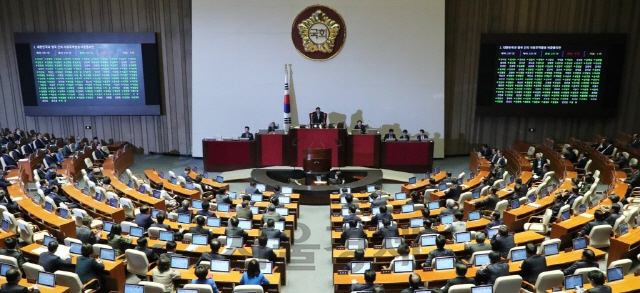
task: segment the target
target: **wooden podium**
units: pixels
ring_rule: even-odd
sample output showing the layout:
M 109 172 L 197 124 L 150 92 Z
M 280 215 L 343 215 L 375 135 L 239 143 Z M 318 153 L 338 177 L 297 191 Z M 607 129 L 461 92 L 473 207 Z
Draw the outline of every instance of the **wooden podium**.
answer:
M 318 149 L 313 149 L 307 148 L 303 149 L 303 153 L 304 157 L 303 166 L 304 171 L 309 174 L 316 173 L 329 173 L 331 168 L 332 160 L 332 151 L 330 148 Z

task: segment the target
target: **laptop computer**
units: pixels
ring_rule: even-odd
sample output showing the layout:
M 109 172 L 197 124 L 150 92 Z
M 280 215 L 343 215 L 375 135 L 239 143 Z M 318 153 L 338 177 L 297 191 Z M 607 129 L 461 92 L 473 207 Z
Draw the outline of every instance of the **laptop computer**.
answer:
M 142 227 L 130 227 L 130 230 L 129 235 L 133 237 L 142 237 L 142 236 L 144 232 L 144 228 Z
M 279 196 L 278 199 L 281 205 L 282 204 L 290 204 L 291 202 L 291 197 L 289 196 Z
M 195 245 L 208 245 L 208 235 L 204 234 L 193 234 L 191 243 Z
M 160 231 L 159 234 L 158 240 L 163 241 L 174 241 L 174 235 L 173 231 Z
M 474 260 L 474 266 L 481 266 L 490 262 L 489 253 L 484 253 L 482 254 L 476 254 Z
M 114 223 L 112 222 L 104 221 L 103 224 L 103 230 L 107 232 L 110 232 L 112 227 Z
M 376 215 L 380 213 L 380 208 L 378 207 L 373 207 L 371 210 L 371 214 L 374 215 Z
M 568 220 L 571 216 L 571 214 L 570 210 L 566 210 L 561 213 L 561 220 L 564 221 Z
M 468 220 L 471 221 L 479 220 L 481 217 L 481 213 L 478 211 L 470 211 L 468 214 Z
M 124 293 L 144 293 L 144 285 L 132 284 L 124 284 Z
M 439 186 L 439 190 L 442 191 L 446 190 L 447 188 L 447 187 L 446 183 L 441 183 Z
M 565 276 L 564 285 L 565 285 L 565 289 L 576 289 L 578 286 L 580 289 L 583 285 L 583 278 L 582 274 L 576 274 L 578 275 L 573 275 Z
M 412 273 L 414 270 L 414 261 L 412 260 L 395 260 L 394 263 L 394 273 L 398 274 L 399 273 Z
M 402 205 L 401 210 L 402 208 L 402 213 L 410 213 L 414 212 L 414 205 L 412 204 L 404 204 L 406 205 Z
M 619 229 L 620 235 L 624 235 L 628 233 L 629 229 L 629 228 L 628 224 L 624 223 L 619 225 Z
M 116 256 L 115 251 L 114 249 L 102 248 L 100 250 L 100 258 L 104 260 L 111 261 L 115 261 Z
M 154 198 L 159 199 L 160 199 L 161 195 L 161 191 L 159 190 L 153 190 L 152 195 Z
M 573 249 L 575 250 L 579 250 L 583 249 L 587 247 L 587 243 L 586 238 L 582 237 L 578 238 L 574 238 L 573 241 Z
M 179 223 L 186 224 L 190 224 L 191 222 L 191 218 L 192 214 L 184 213 L 186 214 L 178 214 L 178 217 L 177 222 Z
M 266 247 L 268 247 L 274 250 L 280 249 L 280 239 L 278 238 L 271 238 L 267 240 L 267 244 Z
M 2 263 L 0 265 L 0 276 L 6 276 L 6 273 L 8 270 L 16 268 L 16 267 L 10 264 Z
M 58 211 L 59 218 L 60 217 L 64 219 L 67 219 L 69 214 L 69 210 L 62 208 L 61 207 Z
M 278 221 L 274 223 L 274 228 L 279 229 L 277 230 L 284 231 L 285 229 L 285 221 Z
M 347 239 L 347 249 L 350 250 L 365 249 L 366 247 L 366 239 L 358 238 L 349 238 L 351 239 Z
M 543 246 L 544 255 L 547 256 L 559 254 L 559 247 L 558 243 L 550 243 L 552 244 L 547 244 Z
M 69 252 L 72 254 L 79 255 L 81 254 L 82 244 L 74 242 L 71 242 Z
M 171 268 L 176 269 L 188 269 L 189 265 L 189 259 L 188 257 L 172 256 L 171 259 Z
M 386 237 L 388 238 L 384 238 L 384 248 L 387 249 L 394 249 L 398 248 L 399 245 L 402 244 L 402 238 L 398 237 Z
M 224 260 L 211 260 L 210 263 L 210 270 L 213 272 L 225 272 L 225 273 L 230 271 L 230 260 L 226 259 Z
M 498 231 L 498 228 L 492 228 L 488 230 L 488 235 L 486 236 L 490 239 L 492 239 L 494 235 L 496 235 Z
M 351 261 L 350 264 L 351 269 L 350 273 L 354 275 L 363 274 L 368 270 L 371 269 L 372 263 L 369 261 Z
M 276 208 L 276 212 L 282 216 L 286 216 L 289 215 L 289 210 L 290 209 L 282 207 L 284 208 Z
M 225 246 L 227 247 L 238 248 L 242 248 L 243 246 L 243 238 L 241 237 L 227 237 Z
M 198 289 L 189 289 L 181 288 L 177 288 L 176 291 L 176 293 L 197 293 L 199 292 Z
M 518 200 L 512 200 L 511 203 L 511 209 L 516 209 L 520 207 L 520 201 Z
M 244 230 L 251 230 L 252 228 L 252 220 L 239 220 L 238 223 L 238 227 L 242 228 Z
M 192 200 L 192 207 L 196 209 L 202 209 L 202 200 Z
M 521 261 L 525 259 L 526 259 L 527 255 L 526 254 L 526 249 L 516 249 L 511 251 L 511 260 L 512 262 Z
M 608 283 L 620 280 L 624 278 L 623 270 L 622 267 L 613 267 L 615 268 L 611 268 L 607 269 L 607 281 Z
M 224 181 L 224 177 L 222 176 L 218 176 L 220 175 L 216 176 L 216 182 L 222 184 Z
M 219 203 L 218 205 L 217 203 L 217 210 L 220 212 L 225 212 L 225 213 L 230 211 L 230 205 L 228 204 L 223 203 Z
M 410 228 L 418 228 L 423 226 L 424 222 L 423 218 L 413 218 L 411 219 L 410 220 Z
M 37 284 L 49 287 L 55 287 L 55 276 L 53 273 L 49 273 L 41 271 L 39 271 L 38 274 Z
M 472 193 L 472 199 L 474 200 L 480 198 L 481 192 L 481 190 L 474 190 Z
M 484 285 L 482 286 L 476 286 L 471 288 L 471 293 L 493 293 L 493 286 L 491 285 Z
M 53 207 L 51 203 L 47 201 L 45 201 L 45 205 L 44 207 L 47 212 L 51 213 L 53 211 Z
M 416 184 L 416 177 L 410 177 L 408 180 L 408 184 Z
M 434 265 L 435 270 L 444 270 L 453 269 L 454 267 L 455 262 L 455 258 L 453 257 L 445 257 L 441 258 L 435 258 Z
M 436 239 L 437 235 L 435 234 L 427 234 L 425 235 L 421 235 L 420 240 L 420 246 L 435 246 L 436 244 Z
M 249 201 L 254 202 L 261 202 L 263 200 L 263 196 L 260 194 L 252 194 L 251 196 L 251 200 Z
M 152 213 L 151 215 L 152 219 L 156 219 L 158 214 L 163 213 L 165 212 L 162 210 L 156 209 L 152 209 Z
M 292 187 L 281 187 L 281 192 L 284 194 L 289 194 L 293 193 L 293 191 Z M 281 202 L 282 204 L 282 201 Z
M 259 261 L 259 264 L 261 273 L 265 275 L 269 275 L 273 273 L 273 262 L 267 261 Z
M 213 217 L 208 217 L 206 222 L 206 226 L 211 227 L 220 227 L 221 225 L 221 218 Z
M 52 241 L 56 241 L 58 240 L 54 237 L 47 235 L 45 235 L 43 240 L 43 244 L 44 246 L 48 246 L 48 244 Z
M 261 192 L 265 192 L 266 190 L 266 185 L 264 184 L 256 184 L 256 189 L 257 189 Z
M 395 200 L 406 200 L 407 198 L 407 194 L 403 192 L 397 192 L 399 193 L 395 193 Z
M 442 224 L 449 224 L 453 223 L 454 219 L 454 215 L 449 214 L 447 215 L 441 215 L 440 218 Z
M 455 234 L 455 239 L 456 243 L 462 243 L 471 242 L 471 233 L 469 232 L 460 232 Z
M 375 185 L 367 185 L 366 187 L 367 193 L 371 193 L 375 192 Z

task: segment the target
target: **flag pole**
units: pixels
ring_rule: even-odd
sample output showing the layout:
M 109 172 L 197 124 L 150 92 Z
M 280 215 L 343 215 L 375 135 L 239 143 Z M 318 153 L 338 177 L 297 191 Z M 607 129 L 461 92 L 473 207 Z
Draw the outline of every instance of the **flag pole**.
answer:
M 285 66 L 285 74 L 284 95 L 284 129 L 285 133 L 288 133 L 290 128 L 291 122 L 290 106 L 289 85 L 289 73 L 291 65 L 289 63 L 289 68 L 286 63 Z

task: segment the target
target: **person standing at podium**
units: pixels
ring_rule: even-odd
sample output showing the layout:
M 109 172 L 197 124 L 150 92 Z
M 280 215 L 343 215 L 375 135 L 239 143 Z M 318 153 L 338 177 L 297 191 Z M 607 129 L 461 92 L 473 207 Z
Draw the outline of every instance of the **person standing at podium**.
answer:
M 326 113 L 322 112 L 320 108 L 321 107 L 316 107 L 315 112 L 312 112 L 311 115 L 311 123 L 312 125 L 323 124 L 325 123 L 325 117 Z
M 252 133 L 250 133 L 250 129 L 249 126 L 245 126 L 245 131 L 246 132 L 242 133 L 241 138 L 248 138 L 251 142 L 254 138 Z
M 363 123 L 362 120 L 358 120 L 356 125 L 354 129 L 360 130 L 361 135 L 362 134 L 366 134 L 366 127 Z
M 392 139 L 396 141 L 398 141 L 398 140 L 395 135 L 393 129 L 389 129 L 389 132 L 386 134 L 385 135 L 383 139 L 383 142 L 388 140 Z

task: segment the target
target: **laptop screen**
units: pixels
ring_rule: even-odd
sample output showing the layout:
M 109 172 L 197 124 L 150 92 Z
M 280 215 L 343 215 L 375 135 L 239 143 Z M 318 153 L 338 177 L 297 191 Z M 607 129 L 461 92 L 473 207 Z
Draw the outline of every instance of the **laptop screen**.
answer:
M 470 242 L 471 240 L 471 233 L 469 232 L 461 232 L 455 234 L 456 238 L 455 236 L 456 243 L 461 243 Z
M 231 200 L 233 200 L 237 199 L 237 192 L 233 191 L 230 191 L 228 195 Z
M 274 223 L 274 228 L 279 229 L 277 230 L 284 231 L 285 229 L 285 221 L 278 221 Z
M 280 196 L 278 199 L 281 204 L 290 204 L 291 202 L 291 198 L 288 196 Z
M 395 260 L 394 263 L 394 273 L 406 273 L 413 272 L 414 270 L 414 264 L 413 260 Z
M 281 192 L 284 194 L 289 194 L 293 193 L 293 191 L 292 187 L 281 187 Z
M 440 172 L 440 167 L 439 166 L 435 168 L 434 173 L 439 174 Z
M 210 263 L 210 270 L 216 272 L 229 272 L 230 270 L 230 260 L 211 260 Z
M 422 235 L 420 239 L 420 242 L 421 246 L 434 246 L 436 243 L 436 239 L 437 235 L 433 234 L 429 235 Z
M 177 288 L 176 291 L 176 293 L 198 293 L 198 289 L 191 289 Z
M 352 238 L 347 240 L 347 249 L 350 250 L 364 249 L 365 247 L 365 239 L 359 238 Z
M 216 176 L 216 182 L 222 184 L 224 181 L 224 177 L 222 176 Z
M 402 242 L 402 238 L 398 237 L 388 237 L 384 239 L 384 245 L 385 249 L 396 249 Z
M 548 244 L 544 245 L 544 255 L 546 256 L 555 255 L 559 253 L 558 243 L 550 243 L 552 244 Z
M 561 215 L 562 221 L 568 220 L 571 217 L 570 210 L 566 210 L 564 211 L 563 211 Z
M 263 200 L 263 196 L 260 194 L 254 194 L 252 195 L 251 196 L 251 202 L 261 202 Z
M 282 216 L 285 216 L 289 215 L 289 209 L 287 208 L 276 208 L 276 212 Z
M 204 234 L 196 234 L 192 235 L 192 244 L 197 245 L 207 245 L 208 243 L 208 235 Z
M 146 189 L 144 185 L 140 185 L 138 190 L 139 192 L 144 194 L 145 192 L 146 194 Z
M 252 228 L 252 220 L 239 220 L 239 222 L 238 227 L 242 228 L 244 230 L 251 230 Z
M 343 217 L 349 215 L 349 209 L 347 208 L 342 208 L 341 210 L 341 214 Z
M 56 238 L 54 237 L 48 236 L 50 235 L 45 235 L 43 240 L 43 244 L 44 246 L 48 246 L 49 242 L 56 240 Z
M 375 185 L 367 185 L 366 188 L 367 189 L 367 193 L 371 193 L 375 192 Z
M 380 208 L 378 207 L 373 207 L 371 210 L 371 214 L 374 215 L 376 215 L 380 213 Z
M 481 192 L 480 190 L 476 190 L 472 192 L 472 199 L 476 199 L 480 198 Z
M 124 284 L 124 293 L 144 293 L 144 285 L 132 284 Z
M 229 247 L 238 248 L 242 248 L 243 246 L 243 238 L 241 237 L 227 237 L 226 242 L 226 246 Z
M 114 223 L 106 221 L 104 222 L 103 223 L 103 230 L 109 232 L 111 231 L 111 226 L 112 228 L 113 224 Z
M 114 249 L 102 248 L 100 250 L 100 258 L 104 260 L 113 261 L 115 261 L 115 251 Z
M 441 183 L 439 186 L 439 190 L 442 191 L 446 190 L 447 188 L 447 187 L 446 183 Z
M 516 249 L 511 251 L 511 259 L 513 262 L 520 261 L 521 261 L 527 258 L 525 249 Z
M 184 214 L 178 214 L 178 218 L 177 221 L 178 223 L 189 224 L 191 221 L 191 214 L 186 213 Z
M 259 264 L 261 273 L 265 274 L 266 275 L 272 274 L 273 270 L 273 262 L 265 261 L 260 261 Z
M 493 289 L 492 285 L 485 285 L 483 286 L 476 286 L 471 288 L 471 293 L 493 293 Z
M 221 218 L 213 217 L 208 217 L 206 222 L 206 226 L 211 227 L 220 227 L 221 225 Z
M 586 238 L 582 237 L 578 238 L 574 238 L 573 241 L 573 249 L 575 250 L 579 250 L 583 249 L 587 247 L 587 243 Z
M 37 284 L 40 285 L 51 287 L 54 287 L 55 285 L 55 276 L 53 273 L 49 273 L 41 271 L 38 272 L 38 277 Z
M 174 241 L 174 235 L 173 231 L 160 231 L 159 234 L 158 240 L 163 241 Z
M 46 201 L 45 204 L 45 210 L 50 213 L 52 212 L 53 208 L 50 202 Z
M 109 201 L 109 205 L 114 208 L 118 208 L 119 207 L 118 204 L 119 204 L 118 199 L 114 198 L 110 198 Z M 128 208 L 128 205 L 124 205 L 127 206 Z
M 372 269 L 371 268 L 371 262 L 369 261 L 353 261 L 350 263 L 351 269 L 351 274 L 364 274 L 366 270 Z
M 228 204 L 221 203 L 217 204 L 217 210 L 220 212 L 229 212 L 230 209 L 230 205 Z
M 607 282 L 611 282 L 623 279 L 624 275 L 623 273 L 623 269 L 620 267 L 613 267 L 615 268 L 611 268 L 607 269 Z
M 577 287 L 582 287 L 583 285 L 583 276 L 580 274 L 576 275 L 573 275 L 565 276 L 564 285 L 565 283 L 565 289 L 574 289 Z
M 152 195 L 154 198 L 159 199 L 161 195 L 161 191 L 159 190 L 153 190 Z
M 202 200 L 193 200 L 192 203 L 192 207 L 196 209 L 202 209 Z
M 94 196 L 94 199 L 97 201 L 101 201 L 102 199 L 102 194 L 100 192 L 96 192 Z
M 133 237 L 142 237 L 142 236 L 144 232 L 144 228 L 140 227 L 130 227 L 130 232 L 129 234 Z
M 424 174 L 424 179 L 430 179 L 431 177 L 431 173 L 427 172 Z
M 447 257 L 443 258 L 435 258 L 435 269 L 438 270 L 442 270 L 453 269 L 455 260 L 453 257 Z
M 69 252 L 72 254 L 80 255 L 81 254 L 82 244 L 74 242 L 71 242 Z
M 2 220 L 1 227 L 2 230 L 4 231 L 8 231 L 9 227 L 9 222 L 5 220 Z
M 399 192 L 395 194 L 395 200 L 406 200 L 407 198 L 407 194 L 403 192 Z
M 441 223 L 444 224 L 449 224 L 453 223 L 454 219 L 454 216 L 450 214 L 448 215 L 442 215 L 441 218 Z
M 267 242 L 267 247 L 268 247 L 275 250 L 280 249 L 280 239 L 278 238 L 269 238 Z
M 406 205 L 402 205 L 402 213 L 410 213 L 414 211 L 414 205 L 412 204 L 404 204 Z
M 186 182 L 185 187 L 185 189 L 190 189 L 188 190 L 194 189 L 194 186 L 193 182 Z
M 585 213 L 586 211 L 586 205 L 584 204 L 580 204 L 578 208 L 580 214 Z
M 479 211 L 470 211 L 468 214 L 468 220 L 470 221 L 474 221 L 480 219 L 481 216 Z
M 171 259 L 171 268 L 178 269 L 187 269 L 189 265 L 189 259 L 188 257 L 184 257 L 172 256 Z
M 64 219 L 67 219 L 69 214 L 69 211 L 67 209 L 61 208 L 57 211 L 59 212 L 59 216 Z
M 266 187 L 265 184 L 256 184 L 256 190 L 257 188 L 260 192 L 264 192 L 266 191 Z
M 458 178 L 456 183 L 459 185 L 463 184 L 463 182 L 464 182 L 462 178 Z
M 498 231 L 498 228 L 492 228 L 488 230 L 488 235 L 487 235 L 489 239 L 492 239 L 494 235 L 496 235 Z
M 417 228 L 422 227 L 423 223 L 423 219 L 421 218 L 414 218 L 410 219 L 410 228 Z
M 516 209 L 520 207 L 520 201 L 518 200 L 515 200 L 511 201 L 511 207 L 512 209 Z
M 488 253 L 483 253 L 485 254 L 477 254 L 475 255 L 474 264 L 476 266 L 481 266 L 490 262 L 489 255 Z
M 411 184 L 415 184 L 416 182 L 416 177 L 411 177 L 408 179 L 408 183 Z
M 160 213 L 164 213 L 164 211 L 157 209 L 152 209 L 152 213 L 151 215 L 153 219 L 156 219 L 158 214 Z
M 537 198 L 535 194 L 533 193 L 528 196 L 528 200 L 530 203 L 534 203 L 535 202 Z
M 624 235 L 628 233 L 628 224 L 624 223 L 625 224 L 620 224 L 619 227 L 620 235 Z
M 474 179 L 475 177 L 475 173 L 474 172 L 470 172 L 469 177 L 469 179 Z
M 414 293 L 435 293 L 431 290 L 425 289 L 417 289 L 419 290 L 415 290 Z
M 6 272 L 11 269 L 16 268 L 15 266 L 9 264 L 3 263 L 1 263 L 0 266 L 0 276 L 6 276 Z

